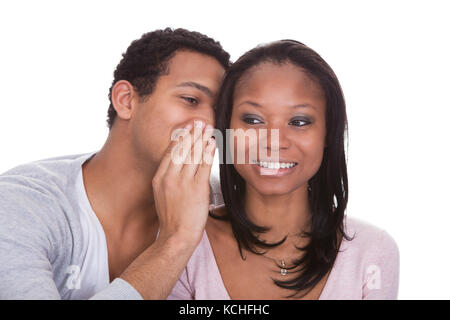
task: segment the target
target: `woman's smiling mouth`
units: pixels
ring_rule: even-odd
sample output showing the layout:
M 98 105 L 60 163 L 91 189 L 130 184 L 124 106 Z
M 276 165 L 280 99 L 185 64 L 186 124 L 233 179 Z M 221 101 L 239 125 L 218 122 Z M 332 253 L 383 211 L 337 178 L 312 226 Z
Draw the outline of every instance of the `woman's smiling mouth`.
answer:
M 291 168 L 297 165 L 297 163 L 295 162 L 273 162 L 267 161 L 269 162 L 263 161 L 255 161 L 256 164 L 261 167 L 270 169 Z
M 290 173 L 295 170 L 295 168 L 298 164 L 297 162 L 279 161 L 281 162 L 271 161 L 261 161 L 256 160 L 252 161 L 260 175 L 275 176 L 283 176 Z

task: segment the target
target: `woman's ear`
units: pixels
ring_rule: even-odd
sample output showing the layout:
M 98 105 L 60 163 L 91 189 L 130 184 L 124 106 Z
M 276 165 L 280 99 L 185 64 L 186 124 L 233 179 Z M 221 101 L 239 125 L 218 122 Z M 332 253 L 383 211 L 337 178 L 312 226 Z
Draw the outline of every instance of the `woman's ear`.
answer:
M 111 98 L 113 106 L 117 113 L 118 117 L 124 120 L 129 120 L 131 117 L 133 109 L 132 104 L 132 99 L 135 94 L 134 88 L 131 83 L 125 80 L 120 80 L 113 86 Z

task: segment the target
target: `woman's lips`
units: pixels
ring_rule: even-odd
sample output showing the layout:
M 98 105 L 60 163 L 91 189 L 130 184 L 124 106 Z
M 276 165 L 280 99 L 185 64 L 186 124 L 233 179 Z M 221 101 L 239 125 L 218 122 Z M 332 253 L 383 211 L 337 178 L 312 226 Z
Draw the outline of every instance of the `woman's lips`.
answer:
M 283 176 L 292 173 L 296 168 L 298 164 L 297 162 L 282 161 L 276 162 L 257 161 L 253 161 L 253 165 L 257 170 L 260 175 L 269 176 Z

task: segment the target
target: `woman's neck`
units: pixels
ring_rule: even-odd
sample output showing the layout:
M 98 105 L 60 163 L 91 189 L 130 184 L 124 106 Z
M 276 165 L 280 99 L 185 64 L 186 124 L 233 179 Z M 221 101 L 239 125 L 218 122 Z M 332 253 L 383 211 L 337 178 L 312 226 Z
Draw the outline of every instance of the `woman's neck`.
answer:
M 310 218 L 311 216 L 309 205 L 307 185 L 303 186 L 288 194 L 280 195 L 264 195 L 255 190 L 252 186 L 247 185 L 245 199 L 245 208 L 248 218 L 254 223 L 260 226 L 265 226 L 271 229 L 267 232 L 260 235 L 260 239 L 270 242 L 275 242 L 281 240 L 285 235 L 294 236 L 300 235 L 302 231 L 309 231 Z

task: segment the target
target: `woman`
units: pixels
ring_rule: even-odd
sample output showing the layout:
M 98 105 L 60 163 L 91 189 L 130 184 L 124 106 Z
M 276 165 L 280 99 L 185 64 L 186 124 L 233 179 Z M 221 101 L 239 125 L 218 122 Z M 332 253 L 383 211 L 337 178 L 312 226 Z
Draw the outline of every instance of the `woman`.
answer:
M 330 67 L 316 52 L 301 43 L 289 39 L 259 46 L 248 52 L 235 62 L 226 75 L 218 100 L 216 114 L 216 127 L 223 133 L 225 146 L 230 146 L 229 129 L 257 132 L 257 143 L 261 150 L 256 157 L 249 150 L 251 143 L 233 143 L 233 164 L 224 163 L 225 155 L 221 153 L 220 178 L 225 206 L 210 213 L 203 238 L 168 299 L 396 299 L 398 290 L 399 255 L 396 243 L 386 232 L 370 224 L 344 215 L 348 198 L 347 174 L 344 141 L 347 125 L 344 99 L 338 80 Z M 245 153 L 245 163 L 237 163 L 235 154 Z M 262 128 L 269 133 L 263 145 Z M 272 160 L 271 155 L 278 155 L 279 160 Z M 279 138 L 273 141 L 270 137 L 277 134 Z

